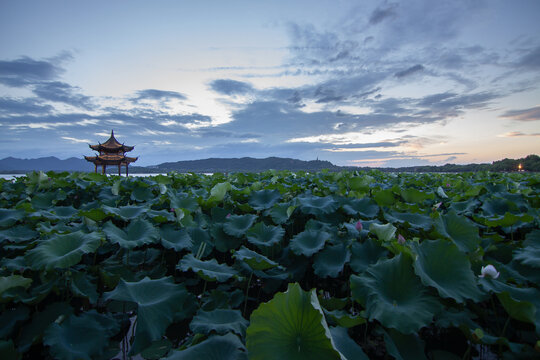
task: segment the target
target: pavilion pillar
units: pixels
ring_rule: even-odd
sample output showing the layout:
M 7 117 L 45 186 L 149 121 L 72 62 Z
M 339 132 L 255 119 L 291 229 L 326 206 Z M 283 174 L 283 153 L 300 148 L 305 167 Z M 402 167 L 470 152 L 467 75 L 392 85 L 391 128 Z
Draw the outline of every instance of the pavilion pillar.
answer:
M 106 174 L 106 166 L 104 163 L 102 166 L 102 174 Z
M 121 165 L 119 162 L 118 167 L 118 175 L 121 176 Z
M 98 168 L 97 163 L 94 163 L 95 167 L 95 173 L 97 173 L 97 166 Z
M 126 178 L 128 175 L 128 163 L 126 163 Z

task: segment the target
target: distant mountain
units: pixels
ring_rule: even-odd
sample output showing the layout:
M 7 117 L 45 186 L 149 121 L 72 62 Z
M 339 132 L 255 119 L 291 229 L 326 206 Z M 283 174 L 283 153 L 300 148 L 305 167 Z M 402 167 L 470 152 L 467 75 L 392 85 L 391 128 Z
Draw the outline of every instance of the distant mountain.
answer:
M 50 156 L 52 157 L 45 157 L 33 159 L 21 159 L 12 157 L 8 157 L 0 160 L 0 172 L 6 173 L 11 172 L 47 171 L 94 171 L 94 166 L 84 159 L 73 157 L 63 160 Z
M 341 168 L 327 161 L 316 160 L 306 161 L 288 158 L 269 157 L 264 159 L 259 159 L 248 157 L 242 158 L 213 158 L 198 160 L 194 160 L 163 163 L 155 166 L 142 167 L 130 166 L 130 172 L 167 172 L 171 171 L 184 172 L 206 172 L 210 173 L 221 172 L 258 172 L 272 169 L 276 170 L 307 171 L 319 171 L 324 169 L 337 170 Z

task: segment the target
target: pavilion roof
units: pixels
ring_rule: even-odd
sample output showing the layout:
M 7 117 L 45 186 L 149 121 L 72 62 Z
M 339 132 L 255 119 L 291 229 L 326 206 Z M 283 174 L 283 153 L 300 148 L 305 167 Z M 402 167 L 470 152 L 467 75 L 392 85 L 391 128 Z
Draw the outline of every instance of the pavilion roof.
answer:
M 104 143 L 100 143 L 97 145 L 89 145 L 90 148 L 96 151 L 115 152 L 121 151 L 126 152 L 130 151 L 134 149 L 134 146 L 127 146 L 118 142 L 118 141 L 114 136 L 114 129 L 113 131 L 112 129 L 110 138 L 105 142 Z

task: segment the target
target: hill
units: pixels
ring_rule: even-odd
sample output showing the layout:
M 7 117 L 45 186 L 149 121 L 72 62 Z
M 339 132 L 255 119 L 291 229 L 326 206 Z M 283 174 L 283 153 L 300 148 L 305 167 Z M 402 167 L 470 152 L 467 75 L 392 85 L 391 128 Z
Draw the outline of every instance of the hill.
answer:
M 24 159 L 9 157 L 0 160 L 0 172 L 7 173 L 23 173 L 31 171 L 93 171 L 95 166 L 83 159 L 73 157 L 62 160 L 52 156 L 50 157 L 44 157 L 33 159 Z

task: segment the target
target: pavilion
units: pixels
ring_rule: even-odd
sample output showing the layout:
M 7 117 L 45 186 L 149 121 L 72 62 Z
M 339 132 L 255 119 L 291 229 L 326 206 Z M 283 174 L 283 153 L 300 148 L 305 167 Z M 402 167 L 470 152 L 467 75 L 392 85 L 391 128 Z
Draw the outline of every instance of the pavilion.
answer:
M 104 143 L 98 143 L 98 145 L 88 145 L 93 150 L 99 152 L 99 155 L 95 156 L 85 156 L 86 160 L 94 163 L 96 174 L 98 166 L 102 166 L 102 174 L 106 174 L 106 166 L 118 166 L 118 175 L 121 175 L 121 167 L 126 166 L 126 176 L 128 176 L 128 168 L 129 164 L 136 161 L 139 157 L 127 157 L 126 153 L 133 150 L 135 146 L 127 146 L 118 142 L 114 135 L 114 130 L 112 130 L 110 138 Z

